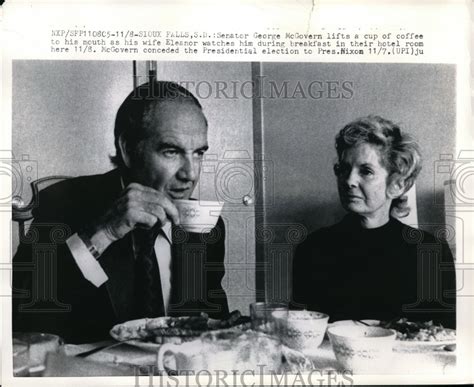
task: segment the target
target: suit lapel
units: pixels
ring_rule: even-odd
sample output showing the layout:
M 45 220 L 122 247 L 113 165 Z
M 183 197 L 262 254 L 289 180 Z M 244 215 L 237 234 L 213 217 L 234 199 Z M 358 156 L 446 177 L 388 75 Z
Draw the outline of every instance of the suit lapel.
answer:
M 134 318 L 134 298 L 135 266 L 131 235 L 130 232 L 127 236 L 111 245 L 101 260 L 101 264 L 109 279 L 106 283 L 107 290 L 110 300 L 118 321 L 125 321 Z
M 101 265 L 108 277 L 106 284 L 107 292 L 112 306 L 118 321 L 125 321 L 133 318 L 134 306 L 134 254 L 132 244 L 131 232 L 122 239 L 110 245 L 99 260 Z M 101 187 L 93 187 L 103 193 L 102 200 L 97 200 L 98 207 L 97 210 L 98 214 L 102 214 L 106 208 L 110 207 L 115 200 L 119 197 L 122 190 L 121 178 L 119 170 L 114 170 L 104 175 Z

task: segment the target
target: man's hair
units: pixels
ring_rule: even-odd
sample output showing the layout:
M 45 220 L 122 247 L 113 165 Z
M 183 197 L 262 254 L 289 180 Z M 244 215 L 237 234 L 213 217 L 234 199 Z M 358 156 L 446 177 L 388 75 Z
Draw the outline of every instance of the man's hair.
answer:
M 418 144 L 415 141 L 411 136 L 401 131 L 399 126 L 392 122 L 379 116 L 369 115 L 370 116 L 360 118 L 348 124 L 340 131 L 336 137 L 336 149 L 339 161 L 341 160 L 345 151 L 360 144 L 368 144 L 378 147 L 381 162 L 389 174 L 387 184 L 397 179 L 401 180 L 404 185 L 404 193 L 406 193 L 413 185 L 422 167 L 422 160 Z M 392 201 L 391 210 L 399 216 L 407 216 L 411 210 L 407 205 L 407 198 L 405 194 L 400 197 L 396 198 Z M 338 175 L 338 164 L 335 164 L 335 171 Z
M 110 157 L 111 162 L 116 166 L 123 169 L 125 166 L 120 149 L 119 140 L 121 136 L 125 142 L 128 149 L 132 151 L 136 150 L 138 145 L 145 137 L 145 133 L 149 124 L 156 120 L 155 111 L 158 105 L 164 102 L 173 101 L 177 101 L 183 103 L 191 103 L 202 110 L 202 106 L 195 96 L 189 91 L 175 82 L 167 81 L 156 81 L 156 80 L 141 85 L 134 89 L 126 98 L 118 110 L 116 117 L 114 131 L 114 139 L 116 154 Z

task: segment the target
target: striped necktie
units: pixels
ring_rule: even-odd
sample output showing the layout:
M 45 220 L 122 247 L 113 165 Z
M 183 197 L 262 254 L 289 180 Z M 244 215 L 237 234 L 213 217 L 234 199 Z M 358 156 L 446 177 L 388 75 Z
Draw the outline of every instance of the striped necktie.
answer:
M 135 268 L 135 302 L 137 314 L 137 318 L 144 317 L 156 317 L 165 315 L 160 276 L 156 255 L 154 249 L 154 245 L 156 237 L 161 232 L 161 227 L 155 227 L 149 230 L 143 229 L 136 229 L 134 232 L 134 241 L 136 257 Z

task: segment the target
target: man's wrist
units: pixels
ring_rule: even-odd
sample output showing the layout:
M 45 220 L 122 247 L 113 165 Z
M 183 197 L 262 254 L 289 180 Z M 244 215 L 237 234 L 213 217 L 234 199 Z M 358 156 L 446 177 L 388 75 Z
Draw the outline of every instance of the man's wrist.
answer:
M 81 233 L 83 234 L 78 234 L 80 239 L 81 239 L 87 248 L 90 254 L 96 259 L 98 259 L 101 255 L 101 253 L 96 246 L 91 240 L 85 233 Z
M 93 257 L 91 252 L 86 245 L 83 239 L 79 236 L 79 232 L 69 237 L 66 241 L 73 258 L 84 277 L 94 285 L 94 286 L 99 287 L 109 279 L 97 260 Z
M 78 233 L 78 235 L 84 243 L 88 249 L 91 254 L 97 259 L 101 256 L 108 246 L 113 242 L 110 238 L 105 230 L 101 229 L 97 229 L 93 231 L 84 230 Z

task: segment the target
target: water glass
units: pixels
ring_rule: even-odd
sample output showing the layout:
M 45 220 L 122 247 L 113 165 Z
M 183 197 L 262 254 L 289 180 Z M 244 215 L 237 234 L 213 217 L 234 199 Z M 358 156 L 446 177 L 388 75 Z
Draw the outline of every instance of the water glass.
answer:
M 13 375 L 16 377 L 20 377 L 29 376 L 29 347 L 28 343 L 14 338 L 12 343 L 13 361 Z
M 41 376 L 45 368 L 45 363 L 46 357 L 49 352 L 58 352 L 64 343 L 62 338 L 54 334 L 29 332 L 27 333 L 14 333 L 14 340 L 18 340 L 27 344 L 28 352 L 28 371 L 30 376 Z
M 271 336 L 277 337 L 281 340 L 287 333 L 288 305 L 283 303 L 275 303 L 258 302 L 250 304 L 250 313 L 252 329 L 255 331 L 263 332 Z

